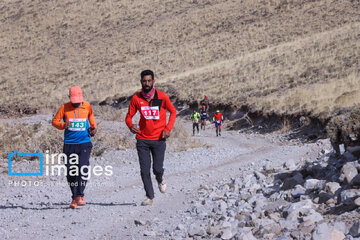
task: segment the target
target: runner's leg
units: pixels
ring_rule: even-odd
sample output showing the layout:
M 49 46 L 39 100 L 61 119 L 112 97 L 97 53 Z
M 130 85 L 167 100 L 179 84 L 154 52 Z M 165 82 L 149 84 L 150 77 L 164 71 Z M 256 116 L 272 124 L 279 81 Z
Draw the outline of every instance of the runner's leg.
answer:
M 147 198 L 153 199 L 154 197 L 154 192 L 152 184 L 150 172 L 151 164 L 150 147 L 147 140 L 137 139 L 136 147 L 137 149 L 139 160 L 141 175 L 141 176 L 146 194 Z
M 93 143 L 89 142 L 87 143 L 79 144 L 79 149 L 78 153 L 79 157 L 79 173 L 80 173 L 77 179 L 78 184 L 77 189 L 77 196 L 75 197 L 84 197 L 84 191 L 87 183 L 89 166 L 90 165 L 89 160 L 92 148 L 92 144 Z
M 163 178 L 164 170 L 163 166 L 165 154 L 166 146 L 166 141 L 164 140 L 161 140 L 157 141 L 152 141 L 151 146 L 152 144 L 151 152 L 153 160 L 153 172 L 156 177 L 157 182 L 160 183 L 162 182 Z
M 72 176 L 71 171 L 71 165 L 69 162 L 71 153 L 75 153 L 75 148 L 74 144 L 64 144 L 63 148 L 63 152 L 67 157 L 67 161 L 66 165 L 67 171 L 67 181 L 71 190 L 72 194 L 72 199 L 74 200 L 76 196 L 77 192 L 75 191 L 77 190 L 76 187 L 77 182 L 76 181 L 77 176 Z M 75 166 L 77 166 L 76 164 Z

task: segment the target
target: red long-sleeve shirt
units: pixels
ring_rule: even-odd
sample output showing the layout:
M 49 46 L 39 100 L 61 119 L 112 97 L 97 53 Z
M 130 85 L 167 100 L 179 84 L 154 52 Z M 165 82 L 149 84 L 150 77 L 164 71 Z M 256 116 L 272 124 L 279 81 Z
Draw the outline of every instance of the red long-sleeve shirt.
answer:
M 213 117 L 215 121 L 223 121 L 223 117 L 222 113 L 218 112 L 220 113 L 215 113 Z
M 176 110 L 169 98 L 166 94 L 156 89 L 154 96 L 149 102 L 144 98 L 142 96 L 140 92 L 134 95 L 131 100 L 126 117 L 125 122 L 129 128 L 133 125 L 132 118 L 138 110 L 140 113 L 140 120 L 139 125 L 140 129 L 135 138 L 149 140 L 158 140 L 162 139 L 162 134 L 163 130 L 170 132 L 172 129 L 175 122 L 176 116 Z M 167 119 L 166 111 L 170 111 L 170 116 L 167 124 Z

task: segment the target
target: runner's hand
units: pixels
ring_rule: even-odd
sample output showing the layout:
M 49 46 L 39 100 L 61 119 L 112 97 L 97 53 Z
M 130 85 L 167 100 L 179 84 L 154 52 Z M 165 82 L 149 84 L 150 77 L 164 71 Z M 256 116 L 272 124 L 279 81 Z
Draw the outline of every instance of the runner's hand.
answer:
M 65 129 L 68 129 L 70 127 L 71 123 L 72 122 L 67 121 L 69 122 L 65 122 Z
M 163 130 L 162 134 L 162 138 L 165 139 L 167 139 L 170 135 L 170 133 L 168 131 L 164 130 Z
M 92 125 L 90 128 L 90 136 L 94 136 L 97 132 L 97 128 L 94 128 Z
M 135 134 L 139 131 L 139 127 L 138 129 L 136 124 L 133 124 L 130 128 L 131 133 Z

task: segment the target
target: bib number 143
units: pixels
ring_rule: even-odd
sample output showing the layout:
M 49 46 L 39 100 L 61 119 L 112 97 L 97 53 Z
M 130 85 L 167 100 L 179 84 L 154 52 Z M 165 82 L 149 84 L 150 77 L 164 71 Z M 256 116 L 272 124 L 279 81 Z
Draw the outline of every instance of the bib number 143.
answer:
M 72 131 L 85 131 L 86 127 L 86 119 L 69 119 L 70 123 L 70 125 L 69 130 Z

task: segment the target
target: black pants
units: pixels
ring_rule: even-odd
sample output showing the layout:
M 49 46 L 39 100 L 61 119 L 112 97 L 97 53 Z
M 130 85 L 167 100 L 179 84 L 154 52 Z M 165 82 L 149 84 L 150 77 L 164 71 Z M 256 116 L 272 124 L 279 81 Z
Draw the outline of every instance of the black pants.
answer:
M 193 134 L 195 134 L 195 128 L 197 128 L 197 133 L 199 133 L 199 123 L 195 123 L 194 121 L 193 126 Z
M 140 166 L 141 176 L 146 194 L 147 198 L 154 199 L 154 192 L 152 184 L 151 176 L 150 172 L 151 166 L 151 155 L 152 157 L 153 163 L 152 165 L 154 174 L 158 183 L 161 183 L 163 179 L 164 168 L 163 167 L 165 153 L 166 147 L 166 140 L 149 140 L 137 139 L 136 147 L 138 154 Z
M 83 166 L 90 166 L 89 160 L 91 151 L 93 146 L 91 142 L 86 143 L 78 144 L 64 144 L 63 151 L 67 156 L 67 160 L 68 160 L 66 165 L 67 169 L 67 180 L 71 190 L 72 194 L 72 199 L 75 199 L 77 197 L 83 197 L 87 181 L 86 179 L 88 176 L 88 167 L 86 167 L 81 170 Z M 70 159 L 74 159 L 74 156 L 69 156 L 74 153 L 78 155 L 78 160 L 79 158 L 78 164 L 71 164 Z M 70 173 L 75 173 L 74 166 L 78 167 L 78 174 L 75 175 Z

